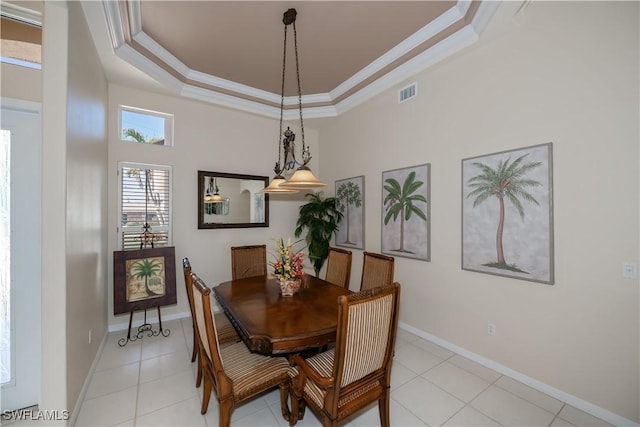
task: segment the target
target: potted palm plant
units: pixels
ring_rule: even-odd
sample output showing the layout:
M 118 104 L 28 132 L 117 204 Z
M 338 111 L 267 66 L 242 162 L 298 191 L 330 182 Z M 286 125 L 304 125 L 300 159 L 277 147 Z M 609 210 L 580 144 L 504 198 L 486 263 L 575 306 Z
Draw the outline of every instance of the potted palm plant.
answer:
M 306 193 L 309 202 L 299 207 L 299 217 L 297 221 L 295 232 L 295 236 L 299 237 L 306 228 L 307 232 L 305 238 L 309 260 L 312 264 L 317 278 L 328 256 L 331 236 L 339 229 L 338 225 L 344 215 L 337 209 L 335 197 L 321 198 L 320 193 Z

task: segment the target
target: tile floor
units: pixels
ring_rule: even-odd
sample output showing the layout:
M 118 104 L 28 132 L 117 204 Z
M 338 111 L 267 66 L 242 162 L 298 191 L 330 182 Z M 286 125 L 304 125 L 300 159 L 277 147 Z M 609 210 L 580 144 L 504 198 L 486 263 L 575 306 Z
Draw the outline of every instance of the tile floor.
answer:
M 604 426 L 609 424 L 575 408 L 403 330 L 399 330 L 392 373 L 391 412 L 391 425 L 396 426 Z M 122 331 L 109 336 L 85 397 L 75 426 L 218 426 L 217 403 L 213 395 L 207 415 L 200 415 L 201 388 L 195 389 L 195 364 L 190 364 L 191 346 L 191 319 L 168 321 L 163 325 L 172 332 L 168 338 L 148 337 L 120 348 L 116 342 L 125 335 Z M 278 391 L 273 391 L 235 408 L 231 426 L 287 426 L 280 414 Z M 347 426 L 379 426 L 378 406 L 373 406 L 343 424 Z M 311 410 L 307 410 L 305 418 L 298 423 L 300 427 L 321 425 Z

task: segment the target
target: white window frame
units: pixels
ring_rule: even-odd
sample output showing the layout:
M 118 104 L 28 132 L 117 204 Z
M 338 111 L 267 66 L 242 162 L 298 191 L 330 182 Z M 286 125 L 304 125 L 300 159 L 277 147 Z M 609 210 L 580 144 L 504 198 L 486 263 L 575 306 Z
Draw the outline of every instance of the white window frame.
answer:
M 126 231 L 122 226 L 123 204 L 123 194 L 122 189 L 123 181 L 122 172 L 123 168 L 137 168 L 142 169 L 165 170 L 169 172 L 168 183 L 168 222 L 167 226 L 157 227 L 155 228 L 151 227 L 151 232 L 156 232 L 167 231 L 167 240 L 166 245 L 154 246 L 157 247 L 172 246 L 173 210 L 173 174 L 172 167 L 166 165 L 148 164 L 133 162 L 127 162 L 123 161 L 118 163 L 117 173 L 118 189 L 118 196 L 117 233 L 117 246 L 118 250 L 123 250 L 123 241 L 122 234 L 127 231 L 133 230 L 128 228 Z M 139 225 L 138 233 L 143 233 L 144 230 Z
M 118 110 L 118 119 L 119 139 L 124 142 L 132 143 L 138 143 L 124 138 L 123 137 L 122 115 L 124 111 L 140 114 L 158 117 L 164 119 L 164 139 L 165 143 L 161 146 L 173 146 L 173 129 L 174 117 L 172 114 L 123 105 L 119 105 Z M 148 145 L 154 145 L 153 143 Z

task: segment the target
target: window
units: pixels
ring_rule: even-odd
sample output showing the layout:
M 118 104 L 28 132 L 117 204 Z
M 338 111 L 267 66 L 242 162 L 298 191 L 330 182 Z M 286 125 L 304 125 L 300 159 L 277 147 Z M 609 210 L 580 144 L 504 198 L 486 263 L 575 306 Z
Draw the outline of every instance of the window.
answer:
M 41 69 L 42 35 L 41 21 L 39 16 L 30 13 L 15 6 L 6 6 L 3 2 L 3 8 L 0 26 L 1 31 L 0 50 L 2 53 L 0 58 L 1 62 L 22 66 L 30 68 Z
M 120 140 L 154 145 L 172 146 L 173 119 L 173 115 L 130 107 L 120 106 L 119 111 L 121 135 Z
M 156 236 L 152 246 L 157 247 L 172 246 L 171 227 L 171 168 L 167 166 L 150 165 L 129 163 L 120 163 L 118 170 L 119 180 L 119 192 L 120 208 L 118 216 L 120 220 L 120 225 L 118 229 L 120 250 L 127 250 L 140 249 L 145 223 L 150 226 L 149 231 Z

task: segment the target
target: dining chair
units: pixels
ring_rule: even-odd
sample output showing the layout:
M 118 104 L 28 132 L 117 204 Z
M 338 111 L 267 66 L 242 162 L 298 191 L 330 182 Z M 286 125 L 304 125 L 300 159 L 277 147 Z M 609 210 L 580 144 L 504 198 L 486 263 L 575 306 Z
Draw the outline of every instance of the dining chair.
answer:
M 390 285 L 393 283 L 394 273 L 394 258 L 390 256 L 365 251 L 363 254 L 363 268 L 360 289 L 361 291 L 367 289 Z
M 290 378 L 295 372 L 285 357 L 269 357 L 250 352 L 245 345 L 241 342 L 222 347 L 218 343 L 216 331 L 216 322 L 211 310 L 211 290 L 195 273 L 191 273 L 196 323 L 196 335 L 199 341 L 200 361 L 203 374 L 204 388 L 202 398 L 201 415 L 207 412 L 212 389 L 218 401 L 219 427 L 229 427 L 232 413 L 236 405 L 275 387 L 279 387 L 282 412 L 285 416 L 290 385 Z
M 390 426 L 389 407 L 391 369 L 397 330 L 400 286 L 397 282 L 389 286 L 379 287 L 339 297 L 338 306 L 337 334 L 335 348 L 305 359 L 299 354 L 292 356 L 292 362 L 298 374 L 292 381 L 291 415 L 288 420 L 292 426 L 302 419 L 307 405 L 320 417 L 323 426 L 333 426 L 377 401 L 379 409 L 380 421 L 381 426 Z
M 267 268 L 266 245 L 248 245 L 246 246 L 239 246 L 231 247 L 232 269 L 232 279 L 234 280 L 249 277 L 259 276 L 267 274 Z
M 330 247 L 328 252 L 327 265 L 325 280 L 334 284 L 348 289 L 350 280 L 352 256 L 352 251 L 331 247 Z
M 192 362 L 196 361 L 198 354 L 198 340 L 196 336 L 196 331 L 194 305 L 191 274 L 192 270 L 189 259 L 186 256 L 183 260 L 183 269 L 186 291 L 191 312 L 193 335 L 193 351 L 191 361 Z M 216 322 L 219 326 L 218 331 L 218 342 L 223 345 L 240 341 L 240 338 L 224 313 L 216 313 L 214 317 L 216 318 Z M 196 387 L 200 387 L 202 376 L 202 372 L 198 363 L 196 383 Z

